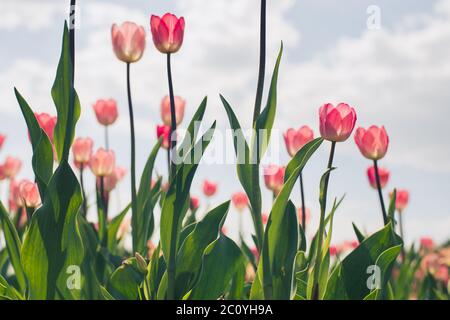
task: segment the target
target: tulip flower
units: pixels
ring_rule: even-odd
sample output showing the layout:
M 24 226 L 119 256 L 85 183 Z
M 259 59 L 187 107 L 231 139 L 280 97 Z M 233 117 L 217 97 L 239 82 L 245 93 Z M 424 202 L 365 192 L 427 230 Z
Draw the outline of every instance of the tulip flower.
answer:
M 112 125 L 117 119 L 118 117 L 118 113 L 117 102 L 113 99 L 100 99 L 96 101 L 96 102 L 93 106 L 93 107 L 97 120 L 101 125 L 106 126 Z
M 170 13 L 166 13 L 163 17 L 152 15 L 150 21 L 151 30 L 155 47 L 162 53 L 168 54 L 177 52 L 181 47 L 183 42 L 185 25 L 185 21 L 183 17 L 178 18 L 174 15 Z
M 237 192 L 233 194 L 231 199 L 233 204 L 239 212 L 245 209 L 249 204 L 249 200 L 245 192 Z
M 89 165 L 91 170 L 95 176 L 100 177 L 104 177 L 108 176 L 112 174 L 115 167 L 115 155 L 113 151 L 108 151 L 102 148 L 100 148 L 92 155 L 90 161 Z
M 283 187 L 284 181 L 285 167 L 274 165 L 270 165 L 264 168 L 264 179 L 266 187 L 270 190 L 273 191 L 274 195 L 276 195 L 280 192 L 282 187 Z
M 354 138 L 357 145 L 359 149 L 363 156 L 371 160 L 378 160 L 382 159 L 385 155 L 387 151 L 389 143 L 389 138 L 384 127 L 371 126 L 367 130 L 361 127 L 357 129 Z
M 217 191 L 217 183 L 211 182 L 207 180 L 206 179 L 203 183 L 203 192 L 205 196 L 210 197 L 214 196 Z
M 330 245 L 329 249 L 330 255 L 330 256 L 334 257 L 339 255 L 338 247 L 333 245 Z
M 269 217 L 270 216 L 266 213 L 262 213 L 261 218 L 262 218 L 262 222 L 265 226 L 267 224 Z
M 41 201 L 39 192 L 37 184 L 32 182 L 28 180 L 24 180 L 19 183 L 19 193 L 20 197 L 23 201 L 25 204 L 27 208 L 34 208 L 38 207 L 41 203 Z
M 20 196 L 19 185 L 13 177 L 10 181 L 9 186 L 9 195 L 8 199 L 9 209 L 10 212 L 17 212 L 18 209 L 23 207 L 24 203 L 23 202 L 23 198 Z
M 136 62 L 140 60 L 144 52 L 146 44 L 146 34 L 144 28 L 132 22 L 127 21 L 118 26 L 117 24 L 113 24 L 111 31 L 113 47 L 114 52 L 117 58 L 122 61 L 126 63 L 132 63 Z
M 300 221 L 302 225 L 303 229 L 304 230 L 305 230 L 305 226 L 309 223 L 311 215 L 311 212 L 309 208 L 306 208 L 305 210 L 306 214 L 303 214 L 303 212 L 304 212 L 302 208 L 298 208 L 297 211 L 298 221 Z
M 427 250 L 432 250 L 434 247 L 434 242 L 432 238 L 428 237 L 423 237 L 420 239 L 420 243 L 421 247 Z
M 292 128 L 288 129 L 284 136 L 285 144 L 288 152 L 291 157 L 294 157 L 295 155 L 304 145 L 313 140 L 314 137 L 313 130 L 307 126 L 303 126 L 297 130 Z
M 77 164 L 82 165 L 88 164 L 89 161 L 92 154 L 93 142 L 94 141 L 90 138 L 76 138 L 72 146 L 72 149 L 74 160 Z
M 387 184 L 389 180 L 390 174 L 389 170 L 382 168 L 378 168 L 378 170 L 380 181 L 381 188 L 384 188 Z M 376 176 L 375 172 L 375 168 L 376 167 L 372 166 L 367 169 L 367 174 L 370 185 L 372 188 L 377 189 Z
M 200 203 L 200 199 L 198 197 L 192 196 L 190 198 L 190 209 L 193 211 L 197 210 L 199 207 Z
M 122 181 L 125 176 L 127 171 L 125 168 L 121 167 L 115 167 L 112 173 L 104 178 L 104 189 L 105 195 L 109 194 L 110 192 L 114 190 L 119 182 Z M 98 187 L 100 184 L 100 178 L 97 179 Z
M 355 110 L 347 104 L 343 103 L 338 104 L 335 108 L 331 103 L 327 103 L 321 107 L 319 111 L 320 117 L 320 132 L 322 137 L 326 140 L 334 142 L 342 142 L 348 139 L 352 132 L 354 128 L 357 118 Z
M 157 136 L 158 140 L 161 136 L 163 138 L 162 145 L 163 148 L 165 149 L 169 149 L 170 143 L 170 126 L 164 125 L 158 125 L 157 128 Z
M 146 44 L 145 35 L 145 31 L 143 27 L 139 26 L 132 22 L 124 22 L 120 27 L 115 24 L 112 27 L 111 31 L 113 47 L 115 53 L 118 59 L 126 63 L 126 76 L 130 129 L 130 147 L 131 163 L 130 167 L 131 189 L 132 224 L 134 229 L 137 230 L 137 200 L 136 177 L 136 156 L 135 133 L 134 117 L 131 90 L 130 68 L 131 64 L 140 60 L 143 54 Z M 138 242 L 137 234 L 133 232 L 132 245 L 133 252 L 136 252 L 138 246 Z
M 2 164 L 0 164 L 0 181 L 2 181 L 6 179 L 6 176 L 4 170 L 4 165 Z
M 56 116 L 52 116 L 46 113 L 35 113 L 35 116 L 41 129 L 45 132 L 52 143 L 53 143 L 54 137 L 54 130 L 57 122 L 57 118 Z
M 402 189 L 398 189 L 396 192 L 396 198 L 395 202 L 396 208 L 400 213 L 405 209 L 409 201 L 409 192 L 406 190 Z M 389 195 L 392 197 L 393 196 L 393 192 Z
M 21 169 L 22 163 L 20 159 L 9 156 L 8 156 L 5 161 L 3 165 L 3 173 L 5 177 L 9 179 L 13 179 L 18 173 Z
M 2 134 L 0 134 L 0 151 L 6 139 L 6 136 Z
M 171 108 L 170 110 L 171 102 L 169 96 L 165 96 L 162 101 L 161 104 L 161 116 L 162 120 L 165 125 L 170 126 L 171 124 Z M 185 104 L 186 104 L 185 100 L 178 96 L 175 96 L 175 104 L 176 122 L 177 126 L 183 121 L 185 108 Z

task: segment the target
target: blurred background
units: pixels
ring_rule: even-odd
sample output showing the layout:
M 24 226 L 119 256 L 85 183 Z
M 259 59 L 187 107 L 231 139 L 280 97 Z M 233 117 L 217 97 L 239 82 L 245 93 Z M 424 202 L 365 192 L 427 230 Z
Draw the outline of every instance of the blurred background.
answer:
M 289 159 L 281 135 L 288 128 L 310 125 L 318 135 L 318 107 L 326 102 L 346 102 L 356 108 L 359 126 L 385 125 L 391 140 L 390 149 L 380 165 L 391 170 L 391 178 L 385 193 L 396 187 L 410 190 L 410 203 L 404 214 L 406 242 L 411 242 L 423 236 L 431 236 L 437 243 L 447 240 L 450 234 L 450 210 L 448 204 L 450 185 L 450 152 L 447 127 L 450 114 L 450 0 L 345 0 L 268 0 L 268 58 L 266 79 L 269 81 L 281 39 L 286 47 L 281 66 L 276 124 L 277 136 L 272 137 L 277 156 L 264 161 L 286 164 Z M 97 124 L 92 105 L 98 98 L 114 98 L 119 104 L 119 119 L 110 129 L 110 147 L 116 151 L 118 165 L 129 167 L 129 134 L 125 79 L 125 64 L 117 60 L 112 50 L 110 30 L 112 24 L 130 20 L 143 25 L 147 32 L 147 48 L 142 60 L 132 66 L 132 85 L 137 125 L 138 174 L 156 140 L 156 125 L 162 123 L 159 113 L 160 101 L 167 92 L 165 58 L 153 47 L 149 24 L 150 14 L 163 14 L 168 11 L 186 18 L 185 42 L 181 50 L 173 58 L 175 93 L 187 99 L 185 126 L 205 95 L 209 97 L 205 128 L 215 119 L 222 133 L 230 126 L 218 96 L 221 92 L 230 102 L 244 127 L 250 128 L 257 80 L 259 28 L 259 0 L 126 0 L 78 0 L 76 87 L 82 103 L 82 112 L 76 135 L 95 139 L 95 148 L 103 146 L 103 128 Z M 20 157 L 24 162 L 20 178 L 32 178 L 30 146 L 25 125 L 13 93 L 14 85 L 18 88 L 35 111 L 56 114 L 50 94 L 60 51 L 63 22 L 68 15 L 68 0 L 0 0 L 0 132 L 8 137 L 0 153 L 0 162 L 8 155 Z M 368 232 L 378 230 L 382 224 L 377 194 L 368 184 L 366 170 L 371 163 L 361 156 L 353 140 L 338 144 L 335 165 L 339 168 L 332 173 L 329 198 L 347 195 L 336 216 L 332 243 L 354 239 L 351 222 Z M 200 213 L 229 199 L 232 193 L 241 190 L 234 164 L 205 164 L 200 165 L 191 193 L 201 199 Z M 306 203 L 311 210 L 311 231 L 317 228 L 319 210 L 318 195 L 319 179 L 325 168 L 329 146 L 324 144 L 305 169 Z M 111 213 L 117 212 L 129 202 L 129 174 L 112 195 Z M 226 223 L 227 234 L 236 239 L 239 213 L 232 208 Z M 218 183 L 218 193 L 209 200 L 202 196 L 202 184 L 205 179 Z M 166 175 L 166 153 L 161 151 L 156 165 L 158 174 Z M 90 206 L 95 207 L 93 176 L 88 172 L 87 182 Z M 246 211 L 243 218 L 248 241 L 252 230 L 250 214 Z M 216 139 L 211 150 L 224 150 L 231 140 Z M 270 210 L 271 196 L 262 183 L 265 213 Z M 297 185 L 292 194 L 293 201 L 300 206 Z M 6 199 L 7 185 L 2 185 L 2 200 Z M 95 221 L 93 209 L 90 216 Z

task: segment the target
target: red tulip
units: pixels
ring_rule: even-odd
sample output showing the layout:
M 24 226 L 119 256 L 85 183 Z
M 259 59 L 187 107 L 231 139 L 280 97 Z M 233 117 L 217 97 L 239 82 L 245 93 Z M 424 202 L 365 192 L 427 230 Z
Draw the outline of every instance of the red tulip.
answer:
M 9 156 L 8 156 L 5 161 L 3 165 L 3 173 L 6 178 L 11 179 L 15 177 L 21 169 L 22 163 L 20 159 Z
M 327 140 L 335 142 L 341 142 L 347 140 L 351 134 L 354 128 L 357 118 L 355 110 L 347 104 L 343 103 L 338 104 L 335 108 L 332 104 L 329 103 L 322 106 L 319 111 L 320 117 L 320 132 L 322 137 Z
M 338 250 L 337 246 L 332 245 L 331 244 L 329 248 L 330 256 L 334 257 L 332 256 L 337 256 L 339 254 L 339 250 Z
M 169 141 L 170 135 L 170 126 L 166 125 L 158 125 L 157 128 L 157 138 L 163 137 L 162 146 L 164 149 L 168 149 L 170 146 L 170 139 Z
M 99 123 L 105 126 L 108 126 L 114 123 L 118 117 L 118 111 L 117 104 L 115 100 L 111 99 L 103 100 L 105 99 L 99 99 L 93 106 L 94 112 L 95 110 L 96 117 Z
M 264 178 L 266 187 L 270 190 L 277 194 L 278 194 L 284 184 L 284 181 L 285 167 L 275 165 L 271 165 L 264 168 Z
M 307 126 L 303 126 L 297 130 L 291 128 L 287 130 L 287 131 L 284 135 L 285 144 L 288 152 L 291 157 L 294 157 L 295 155 L 304 145 L 313 140 L 314 137 L 313 130 Z
M 20 197 L 28 208 L 34 208 L 38 207 L 41 203 L 41 200 L 38 188 L 36 183 L 34 183 L 28 180 L 22 180 L 19 184 L 19 193 Z
M 217 191 L 217 183 L 211 182 L 207 180 L 206 179 L 203 183 L 203 192 L 205 196 L 210 197 L 214 196 L 214 195 Z
M 0 134 L 0 149 L 1 149 L 6 139 L 6 135 Z
M 400 189 L 396 191 L 396 209 L 400 212 L 402 212 L 406 207 L 409 201 L 409 192 L 406 190 L 402 190 Z M 391 197 L 393 196 L 393 193 L 390 193 Z
M 90 138 L 76 138 L 72 146 L 72 150 L 75 164 L 79 167 L 79 165 L 84 165 L 88 163 L 92 154 L 93 142 L 94 141 Z
M 113 151 L 107 151 L 101 147 L 97 152 L 92 155 L 89 164 L 92 172 L 98 177 L 105 177 L 110 175 L 113 173 L 115 166 L 115 155 Z
M 199 208 L 200 202 L 199 198 L 194 196 L 191 196 L 190 199 L 190 209 L 193 210 L 197 210 Z
M 384 157 L 387 151 L 389 143 L 389 138 L 384 127 L 371 126 L 367 130 L 361 127 L 357 129 L 354 139 L 359 149 L 363 156 L 371 160 L 378 160 Z
M 249 204 L 249 200 L 245 192 L 237 192 L 232 195 L 232 201 L 234 206 L 240 211 L 244 210 Z
M 164 124 L 170 126 L 171 124 L 171 113 L 170 100 L 169 96 L 165 96 L 162 101 L 161 104 L 161 117 Z M 185 104 L 186 104 L 185 100 L 178 96 L 175 96 L 174 101 L 175 99 L 175 110 L 177 126 L 183 121 L 185 108 Z
M 127 21 L 123 23 L 119 26 L 113 23 L 111 31 L 113 47 L 114 52 L 118 59 L 126 63 L 132 63 L 136 62 L 140 60 L 144 52 L 146 44 L 146 36 L 144 28 L 132 22 Z
M 53 143 L 54 135 L 54 129 L 56 125 L 57 121 L 57 117 L 56 116 L 52 116 L 46 113 L 35 113 L 35 116 L 41 129 L 46 133 L 52 143 Z
M 151 30 L 155 47 L 162 53 L 174 53 L 178 51 L 182 45 L 184 36 L 185 22 L 184 17 L 177 18 L 174 14 L 167 13 L 161 18 L 152 14 L 150 21 Z
M 434 242 L 432 238 L 428 237 L 422 237 L 420 240 L 420 244 L 422 248 L 429 250 L 432 250 L 434 247 Z
M 381 168 L 379 166 L 378 171 L 380 179 L 381 188 L 384 188 L 387 184 L 389 180 L 390 174 L 390 173 L 387 169 Z M 367 169 L 367 174 L 369 181 L 370 184 L 372 188 L 377 189 L 377 186 L 375 172 L 375 168 L 376 167 L 372 166 Z

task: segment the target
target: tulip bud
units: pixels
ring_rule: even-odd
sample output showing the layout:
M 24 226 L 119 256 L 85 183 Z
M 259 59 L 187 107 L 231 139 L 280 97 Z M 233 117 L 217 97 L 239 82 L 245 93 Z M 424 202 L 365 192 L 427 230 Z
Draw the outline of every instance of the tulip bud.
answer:
M 341 142 L 347 140 L 351 134 L 354 128 L 357 118 L 355 110 L 347 104 L 343 103 L 338 104 L 335 108 L 332 104 L 329 103 L 322 106 L 319 111 L 320 117 L 320 132 L 322 137 L 327 140 L 335 142 Z
M 162 146 L 164 149 L 168 149 L 170 146 L 170 130 L 171 130 L 170 126 L 166 125 L 158 125 L 157 128 L 157 138 L 163 137 Z
M 367 130 L 363 128 L 358 128 L 354 138 L 357 145 L 359 149 L 363 156 L 371 160 L 378 160 L 384 157 L 386 153 L 388 148 L 389 140 L 388 136 L 384 127 L 371 126 Z
M 75 163 L 77 164 L 81 164 L 83 165 L 88 163 L 90 159 L 92 152 L 93 144 L 93 140 L 90 138 L 76 138 L 72 146 L 72 150 Z
M 8 156 L 5 161 L 3 165 L 3 173 L 6 178 L 11 179 L 15 177 L 21 169 L 22 163 L 20 159 L 9 156 Z
M 285 144 L 288 152 L 291 157 L 294 157 L 295 155 L 304 145 L 313 140 L 314 135 L 312 130 L 307 126 L 303 126 L 297 130 L 291 128 L 287 130 L 287 131 L 284 135 Z
M 207 180 L 205 180 L 203 184 L 203 192 L 205 196 L 210 197 L 214 196 L 217 191 L 217 183 L 211 182 Z
M 170 100 L 169 96 L 165 96 L 162 101 L 161 104 L 161 117 L 164 124 L 170 126 L 171 124 L 171 111 Z M 174 99 L 175 103 L 175 107 L 176 121 L 177 126 L 183 121 L 185 108 L 185 104 L 186 104 L 185 100 L 178 96 L 175 96 Z
M 96 117 L 99 123 L 105 126 L 108 126 L 114 123 L 118 117 L 118 111 L 117 104 L 115 100 L 111 99 L 106 100 L 100 99 L 93 106 L 94 112 L 95 110 Z
M 113 151 L 107 151 L 101 147 L 97 152 L 92 155 L 90 161 L 90 167 L 92 172 L 98 177 L 104 177 L 108 176 L 112 174 L 115 167 L 115 155 Z
M 387 184 L 389 180 L 390 174 L 390 173 L 387 169 L 381 168 L 379 166 L 378 171 L 380 179 L 381 188 L 384 188 Z M 372 188 L 377 189 L 376 177 L 375 172 L 375 168 L 376 167 L 372 166 L 367 169 L 367 174 L 369 182 Z
M 245 192 L 237 192 L 233 194 L 231 199 L 233 204 L 236 208 L 239 211 L 243 211 L 249 204 L 249 200 Z
M 270 190 L 277 194 L 280 192 L 284 184 L 284 181 L 285 167 L 275 165 L 271 165 L 264 168 L 264 178 L 266 187 Z
M 28 180 L 24 180 L 19 183 L 19 193 L 20 197 L 28 208 L 34 208 L 38 207 L 41 203 L 41 201 L 39 191 L 36 183 L 34 183 Z
M 145 274 L 147 273 L 147 263 L 143 257 L 137 252 L 136 251 L 135 256 L 136 261 L 139 271 Z
M 150 21 L 151 30 L 155 47 L 162 53 L 174 53 L 178 51 L 182 45 L 184 36 L 185 22 L 184 17 L 177 18 L 174 14 L 166 13 L 162 18 L 158 16 L 152 15 Z
M 266 213 L 262 213 L 262 216 L 261 214 L 263 224 L 266 225 L 268 221 L 269 217 L 270 216 Z
M 144 28 L 132 22 L 126 22 L 122 23 L 119 27 L 117 24 L 113 24 L 111 31 L 113 47 L 114 52 L 117 58 L 122 61 L 126 63 L 133 63 L 139 61 L 141 58 L 145 49 L 146 43 L 146 36 Z
M 54 136 L 54 130 L 57 122 L 57 118 L 56 116 L 52 116 L 46 113 L 35 113 L 35 116 L 41 129 L 46 133 L 51 142 L 53 142 Z
M 200 202 L 199 198 L 194 196 L 191 196 L 190 199 L 190 209 L 193 210 L 197 210 L 199 208 Z
M 403 190 L 399 189 L 396 192 L 396 198 L 395 203 L 396 209 L 400 212 L 402 212 L 406 207 L 409 201 L 409 193 L 407 190 Z M 394 193 L 390 193 L 391 199 Z

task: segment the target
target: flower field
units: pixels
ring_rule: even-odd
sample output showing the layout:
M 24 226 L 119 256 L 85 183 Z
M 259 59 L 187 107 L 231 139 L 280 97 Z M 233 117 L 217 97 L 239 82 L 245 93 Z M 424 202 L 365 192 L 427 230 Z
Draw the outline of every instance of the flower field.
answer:
M 259 34 L 259 70 L 255 70 L 256 97 L 252 107 L 233 105 L 226 95 L 210 96 L 194 103 L 199 106 L 189 112 L 186 99 L 177 95 L 176 63 L 189 30 L 189 19 L 170 13 L 159 15 L 148 13 L 148 25 L 142 26 L 132 21 L 118 21 L 105 36 L 111 40 L 111 58 L 123 64 L 123 89 L 110 95 L 125 97 L 128 105 L 119 116 L 127 118 L 126 146 L 130 161 L 126 166 L 118 166 L 118 156 L 111 143 L 111 131 L 119 118 L 118 102 L 112 98 L 101 98 L 89 105 L 82 105 L 76 90 L 77 55 L 76 30 L 73 19 L 61 23 L 61 48 L 59 61 L 55 61 L 55 79 L 50 90 L 54 106 L 53 114 L 38 112 L 32 98 L 11 84 L 17 103 L 17 118 L 26 124 L 31 158 L 20 159 L 5 153 L 4 143 L 15 140 L 5 132 L 0 135 L 0 185 L 6 192 L 0 202 L 0 300 L 11 300 L 450 300 L 450 242 L 438 243 L 428 236 L 409 243 L 404 242 L 409 209 L 411 205 L 409 189 L 387 187 L 392 173 L 382 162 L 394 146 L 390 140 L 390 128 L 377 123 L 364 127 L 359 124 L 358 107 L 342 101 L 323 102 L 315 114 L 316 124 L 292 123 L 293 128 L 275 128 L 279 111 L 278 94 L 283 91 L 278 75 L 283 72 L 284 46 L 281 41 L 274 66 L 266 62 L 267 18 L 271 15 L 265 0 L 258 2 Z M 370 233 L 354 222 L 347 241 L 337 243 L 332 239 L 336 229 L 335 218 L 347 197 L 333 198 L 332 193 L 345 194 L 347 190 L 331 190 L 341 151 L 349 143 L 355 147 L 354 156 L 367 162 L 366 182 L 371 188 L 373 201 L 364 205 L 376 208 L 378 223 Z M 166 94 L 159 102 L 160 118 L 151 147 L 137 143 L 133 73 L 150 50 L 163 57 L 165 73 L 152 75 L 168 86 Z M 231 154 L 237 178 L 236 188 L 225 202 L 214 202 L 222 183 L 214 177 L 202 180 L 199 187 L 208 203 L 205 210 L 201 199 L 194 195 L 194 186 L 212 138 L 221 130 L 213 120 L 210 124 L 205 116 L 213 99 L 222 106 L 222 113 L 214 116 L 226 119 L 233 143 Z M 104 138 L 98 141 L 76 127 L 80 115 L 86 109 L 90 110 Z M 284 143 L 280 151 L 289 156 L 288 161 L 268 165 L 263 161 L 273 143 L 280 138 Z M 314 213 L 319 225 L 310 223 L 313 213 L 305 196 L 307 183 L 318 187 L 320 211 Z M 313 159 L 323 167 L 322 174 L 313 180 L 303 178 Z M 114 193 L 126 180 L 128 189 L 120 208 L 111 201 Z M 224 225 L 232 209 L 238 214 L 237 223 Z M 23 167 L 31 167 L 33 175 L 23 179 L 18 176 Z M 243 215 L 251 216 L 251 231 L 243 226 Z M 243 111 L 253 120 L 247 125 L 238 115 Z M 147 149 L 142 170 L 137 164 L 142 151 Z M 301 190 L 298 201 L 293 199 L 294 188 Z M 164 157 L 164 166 L 157 166 L 157 157 Z M 269 191 L 270 199 L 263 199 Z

